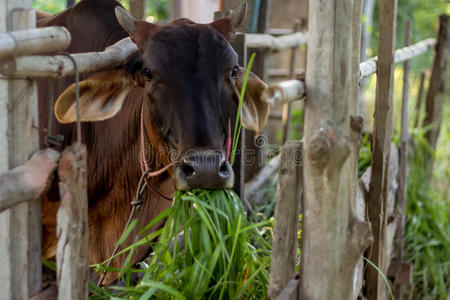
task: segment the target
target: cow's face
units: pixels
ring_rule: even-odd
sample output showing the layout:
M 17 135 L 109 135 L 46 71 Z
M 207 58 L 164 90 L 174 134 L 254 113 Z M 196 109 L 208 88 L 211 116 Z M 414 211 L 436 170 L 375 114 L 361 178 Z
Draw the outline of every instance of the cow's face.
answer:
M 132 57 L 124 64 L 124 68 L 133 82 L 145 90 L 145 103 L 147 108 L 146 129 L 153 144 L 158 143 L 158 149 L 175 164 L 174 178 L 177 189 L 206 188 L 232 188 L 234 181 L 233 171 L 228 161 L 229 155 L 229 144 L 234 126 L 234 117 L 245 70 L 239 67 L 236 54 L 226 39 L 234 36 L 236 16 L 209 24 L 197 24 L 183 18 L 164 26 L 159 26 L 142 21 L 135 21 L 123 8 L 116 8 L 116 13 L 121 24 L 128 32 L 141 51 Z M 259 132 L 267 119 L 268 106 L 259 100 L 259 95 L 266 85 L 252 74 L 249 81 L 246 98 L 242 112 L 242 120 L 245 127 Z M 128 85 L 124 83 L 120 90 L 124 99 L 127 92 Z

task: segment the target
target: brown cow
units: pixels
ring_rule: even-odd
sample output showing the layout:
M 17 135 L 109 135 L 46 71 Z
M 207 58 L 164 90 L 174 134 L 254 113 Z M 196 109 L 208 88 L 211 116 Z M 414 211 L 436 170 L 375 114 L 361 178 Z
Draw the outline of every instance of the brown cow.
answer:
M 80 82 L 80 95 L 83 143 L 87 145 L 88 155 L 89 238 L 90 263 L 99 263 L 109 258 L 130 214 L 132 201 L 144 168 L 158 170 L 171 163 L 175 166 L 161 175 L 150 180 L 151 188 L 147 190 L 143 207 L 137 214 L 141 228 L 170 205 L 175 189 L 208 188 L 232 188 L 234 176 L 228 160 L 229 150 L 229 125 L 235 118 L 238 93 L 242 84 L 244 70 L 237 65 L 237 56 L 227 40 L 234 38 L 235 27 L 243 19 L 243 9 L 227 18 L 208 24 L 198 24 L 186 19 L 180 19 L 163 26 L 135 20 L 114 0 L 83 0 L 62 13 L 39 21 L 40 26 L 63 25 L 71 32 L 72 41 L 68 51 L 72 53 L 98 51 L 129 35 L 140 50 L 126 61 L 117 69 L 96 74 Z M 72 78 L 63 78 L 55 82 L 55 96 L 65 89 L 56 102 L 54 111 L 57 121 L 53 122 L 52 134 L 64 135 L 63 147 L 69 145 L 75 138 L 75 128 L 72 124 L 75 120 L 75 89 Z M 265 84 L 255 76 L 251 74 L 242 111 L 242 122 L 246 128 L 259 132 L 266 122 L 269 107 L 258 99 Z M 51 193 L 43 201 L 43 249 L 45 257 L 54 257 L 56 249 L 56 213 L 58 206 L 58 193 Z M 40 127 L 45 129 L 49 115 L 48 83 L 41 81 L 39 94 Z M 143 259 L 151 249 L 147 245 L 136 250 L 132 263 Z M 120 267 L 123 262 L 123 256 L 114 260 L 113 266 Z M 137 228 L 125 244 L 130 244 L 139 232 Z M 162 226 L 161 222 L 147 232 L 152 232 Z M 111 282 L 116 275 L 110 274 L 105 282 Z

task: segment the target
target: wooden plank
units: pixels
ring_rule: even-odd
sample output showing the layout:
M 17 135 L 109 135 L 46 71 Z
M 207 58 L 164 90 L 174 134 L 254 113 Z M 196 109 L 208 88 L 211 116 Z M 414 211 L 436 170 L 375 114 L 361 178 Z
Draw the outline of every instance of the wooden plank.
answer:
M 69 46 L 71 39 L 69 31 L 65 28 L 61 26 L 54 26 L 50 27 L 39 28 L 10 32 L 0 33 L 0 59 L 11 56 L 16 56 L 30 54 L 42 53 L 65 49 Z
M 352 76 L 353 62 L 353 38 L 349 38 L 353 30 L 353 1 L 335 0 L 333 1 L 310 1 L 309 14 L 309 26 L 306 76 L 307 98 L 305 102 L 304 159 L 304 189 L 300 287 L 299 299 L 353 299 L 353 281 L 355 268 L 368 242 L 370 235 L 369 225 L 357 217 L 355 206 L 356 173 L 357 141 L 361 132 L 361 120 L 357 116 L 357 106 L 351 104 L 354 84 Z
M 274 237 L 272 243 L 272 256 L 270 272 L 269 293 L 269 297 L 272 299 L 276 298 L 294 275 L 297 259 L 298 230 L 300 199 L 302 188 L 302 177 L 303 143 L 299 141 L 287 141 L 281 148 L 280 167 L 279 172 L 275 212 Z
M 282 145 L 288 140 L 290 136 L 291 122 L 291 117 L 292 103 L 287 103 L 283 105 L 283 115 L 282 122 L 283 130 Z M 294 79 L 295 77 L 296 60 L 298 47 L 293 47 L 291 50 L 290 57 L 289 68 L 289 72 L 288 79 Z M 300 31 L 302 25 L 299 19 L 295 21 L 293 31 L 296 32 Z
M 57 255 L 57 274 L 58 296 L 58 300 L 73 299 L 88 299 L 88 266 L 89 262 L 88 243 L 88 204 L 87 191 L 86 146 L 75 142 L 73 145 L 65 149 L 62 155 L 58 170 L 60 179 L 60 191 L 61 203 L 57 215 L 57 234 L 58 238 Z
M 12 207 L 22 202 L 33 200 L 37 200 L 46 192 L 49 187 L 53 177 L 53 173 L 56 168 L 59 157 L 59 152 L 51 149 L 46 149 L 36 153 L 23 165 L 1 174 L 0 175 L 0 213 L 7 209 Z
M 297 274 L 293 279 L 291 279 L 288 283 L 276 298 L 273 299 L 280 300 L 294 300 L 298 299 L 298 292 L 300 280 Z
M 260 191 L 267 187 L 271 183 L 278 171 L 280 164 L 280 154 L 276 155 L 278 156 L 273 157 L 259 173 L 250 181 L 245 184 L 245 199 L 250 205 L 255 204 L 259 204 L 263 200 L 264 194 Z
M 399 187 L 397 195 L 397 205 L 396 205 L 400 212 L 400 221 L 397 230 L 396 235 L 398 254 L 397 260 L 403 261 L 404 257 L 404 245 L 405 223 L 406 204 L 407 182 L 407 168 L 408 146 L 409 142 L 408 121 L 409 75 L 410 68 L 409 61 L 405 61 L 403 71 L 403 89 L 402 100 L 401 123 L 400 153 L 399 160 L 399 168 L 398 177 Z M 405 24 L 404 43 L 405 48 L 411 44 L 412 27 L 410 19 L 407 19 Z M 395 285 L 394 294 L 395 299 L 402 300 L 403 298 L 403 293 L 402 286 L 398 285 Z
M 275 37 L 269 34 L 247 34 L 248 43 L 248 47 L 255 48 L 268 48 L 272 50 L 277 50 L 277 51 L 301 46 L 306 44 L 308 40 L 308 34 L 305 32 L 296 32 L 298 33 L 289 34 L 281 36 Z
M 371 223 L 374 240 L 371 246 L 368 250 L 368 259 L 376 265 L 381 271 L 385 273 L 389 261 L 386 254 L 387 204 L 387 196 L 389 188 L 389 160 L 392 130 L 393 83 L 393 75 L 396 25 L 397 11 L 397 0 L 381 0 L 380 5 L 380 31 L 378 67 L 374 126 L 372 146 L 373 150 L 371 166 L 371 179 L 368 197 L 368 218 Z M 377 270 L 372 267 L 367 267 L 365 277 L 367 296 L 367 300 L 385 299 L 386 295 L 386 284 Z
M 423 100 L 424 92 L 424 85 L 426 73 L 425 71 L 421 71 L 420 76 L 420 80 L 419 89 L 417 97 L 416 106 L 415 104 L 414 128 L 418 128 L 421 114 Z
M 27 299 L 41 289 L 41 223 L 40 200 L 35 200 L 16 205 L 15 207 L 0 214 L 0 266 L 0 293 L 3 299 Z M 23 164 L 38 147 L 37 83 L 27 80 L 16 80 L 0 80 L 0 171 L 3 172 Z M 36 22 L 35 12 L 31 8 L 31 0 L 0 0 L 0 31 L 4 32 L 9 31 L 23 30 L 34 27 Z
M 430 130 L 427 131 L 426 138 L 433 152 L 434 152 L 439 134 L 441 121 L 442 117 L 443 105 L 445 97 L 449 93 L 446 93 L 446 79 L 448 60 L 450 53 L 450 19 L 449 15 L 441 15 L 439 18 L 439 28 L 431 77 L 429 89 L 427 94 L 425 116 L 423 126 L 431 126 Z M 431 178 L 433 166 L 433 155 L 428 152 L 426 165 L 429 176 L 427 177 Z
M 146 15 L 145 16 L 146 10 L 146 1 L 144 0 L 129 0 L 130 10 L 131 15 L 138 20 L 142 20 L 145 19 Z

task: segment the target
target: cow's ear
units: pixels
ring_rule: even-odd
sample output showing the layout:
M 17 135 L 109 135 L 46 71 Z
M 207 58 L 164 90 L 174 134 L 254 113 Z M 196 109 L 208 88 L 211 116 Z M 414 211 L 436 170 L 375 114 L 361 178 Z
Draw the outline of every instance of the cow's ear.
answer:
M 266 103 L 261 100 L 261 95 L 267 86 L 261 79 L 251 72 L 250 71 L 247 83 L 245 94 L 243 101 L 241 113 L 241 119 L 243 127 L 256 133 L 256 135 L 261 132 L 267 122 L 270 108 L 269 104 Z M 236 92 L 241 91 L 245 75 L 245 69 L 241 68 L 235 79 Z
M 116 17 L 119 23 L 128 33 L 135 44 L 142 50 L 146 41 L 147 41 L 152 33 L 160 27 L 158 25 L 147 22 L 134 19 L 124 8 L 120 6 L 116 6 L 115 11 Z
M 211 26 L 222 34 L 229 41 L 234 39 L 236 30 L 240 26 L 241 26 L 244 20 L 247 10 L 247 3 L 243 3 L 239 8 L 233 10 L 231 14 L 227 17 L 210 23 Z
M 122 69 L 117 70 L 101 72 L 85 80 L 79 82 L 79 91 L 80 113 L 81 121 L 88 122 L 105 120 L 114 117 L 120 110 L 122 105 L 133 85 L 133 81 L 126 71 Z M 77 118 L 76 107 L 76 87 L 74 83 L 60 95 L 55 104 L 54 109 L 55 116 L 58 121 L 65 124 L 76 122 Z

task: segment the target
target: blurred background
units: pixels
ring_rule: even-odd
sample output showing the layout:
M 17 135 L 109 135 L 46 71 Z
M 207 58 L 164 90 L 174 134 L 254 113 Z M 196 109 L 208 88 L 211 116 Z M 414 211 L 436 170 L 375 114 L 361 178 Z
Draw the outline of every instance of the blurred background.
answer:
M 450 226 L 449 221 L 450 201 L 450 97 L 448 92 L 445 100 L 440 135 L 435 153 L 435 162 L 432 178 L 426 178 L 422 149 L 427 149 L 424 136 L 427 129 L 420 126 L 424 108 L 416 109 L 421 73 L 425 77 L 424 85 L 427 90 L 434 51 L 429 52 L 412 60 L 411 64 L 409 98 L 409 128 L 412 128 L 409 160 L 406 237 L 407 243 L 406 254 L 408 259 L 414 262 L 413 284 L 408 291 L 409 299 L 448 299 L 450 282 Z M 146 20 L 153 23 L 164 24 L 176 18 L 185 17 L 200 23 L 207 23 L 213 21 L 215 11 L 233 9 L 243 1 L 239 0 L 120 0 L 119 2 L 137 18 Z M 299 30 L 308 30 L 308 0 L 247 0 L 249 9 L 242 32 L 267 33 L 277 36 Z M 397 48 L 403 47 L 404 30 L 406 19 L 410 18 L 412 22 L 412 43 L 431 37 L 436 37 L 439 14 L 450 14 L 450 3 L 446 0 L 398 0 L 397 39 Z M 271 52 L 259 49 L 253 70 L 268 83 L 284 80 L 288 78 L 291 50 Z M 370 135 L 372 130 L 375 95 L 376 75 L 361 83 L 360 112 L 365 121 L 364 128 L 365 136 L 361 151 L 359 165 L 361 173 L 370 163 Z M 364 0 L 362 25 L 361 62 L 377 55 L 378 43 L 378 0 Z M 272 109 L 269 123 L 264 133 L 268 139 L 268 147 L 276 150 L 283 141 L 283 129 L 281 125 L 282 107 Z M 403 68 L 400 63 L 395 69 L 394 110 L 394 128 L 393 139 L 398 145 L 399 137 Z M 36 9 L 56 14 L 79 1 L 69 0 L 34 0 L 33 4 Z M 301 101 L 296 101 L 292 113 L 290 139 L 301 139 L 303 126 L 303 109 Z M 272 217 L 276 187 L 275 182 L 267 190 L 265 199 L 258 211 L 268 217 Z M 300 47 L 296 52 L 295 76 L 303 76 L 306 66 L 306 47 Z M 450 84 L 450 77 L 447 72 L 447 91 Z M 248 49 L 249 54 L 255 51 Z

